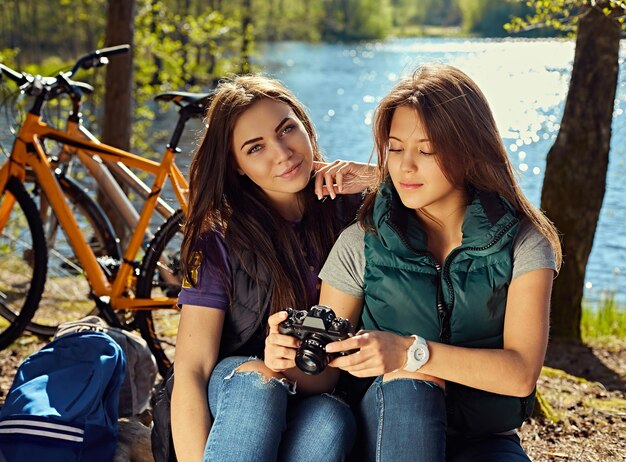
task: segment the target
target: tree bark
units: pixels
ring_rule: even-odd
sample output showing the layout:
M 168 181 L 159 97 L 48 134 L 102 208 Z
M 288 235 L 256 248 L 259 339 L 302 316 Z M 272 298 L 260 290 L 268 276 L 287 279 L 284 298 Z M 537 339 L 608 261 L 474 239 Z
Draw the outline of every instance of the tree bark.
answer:
M 106 68 L 104 106 L 104 113 L 102 127 L 102 142 L 129 151 L 131 144 L 132 84 L 132 48 L 131 52 L 113 57 Z M 109 0 L 108 4 L 105 46 L 113 46 L 128 43 L 132 47 L 134 27 L 134 0 Z M 99 195 L 99 201 L 110 218 L 119 238 L 123 241 L 126 234 L 126 229 L 106 198 Z
M 242 21 L 241 25 L 242 29 L 242 39 L 240 55 L 241 64 L 240 67 L 240 73 L 245 74 L 251 72 L 250 61 L 251 34 L 252 20 L 252 0 L 243 0 L 242 5 Z
M 541 200 L 541 207 L 555 224 L 562 236 L 563 242 L 564 263 L 559 276 L 555 281 L 552 294 L 551 313 L 551 337 L 556 338 L 580 341 L 581 306 L 585 281 L 585 272 L 595 233 L 605 191 L 611 134 L 612 117 L 618 74 L 619 45 L 621 32 L 618 22 L 593 8 L 588 8 L 583 12 L 578 28 L 573 69 L 563 117 L 557 139 L 548 154 Z

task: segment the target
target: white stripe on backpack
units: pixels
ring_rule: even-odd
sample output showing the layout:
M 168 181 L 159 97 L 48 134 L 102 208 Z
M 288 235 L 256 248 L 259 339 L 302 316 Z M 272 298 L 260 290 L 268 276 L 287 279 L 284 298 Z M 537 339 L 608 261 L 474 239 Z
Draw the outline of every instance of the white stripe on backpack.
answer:
M 37 430 L 24 428 L 10 428 L 0 428 L 0 434 L 4 433 L 7 434 L 13 434 L 32 435 L 55 439 L 77 442 L 83 442 L 83 436 L 77 436 L 69 435 L 61 433 L 56 433 L 48 431 Z
M 40 421 L 39 420 L 17 419 L 7 419 L 0 422 L 0 427 L 11 427 L 18 426 L 37 427 L 41 427 L 50 430 L 60 430 L 81 435 L 84 435 L 84 430 L 78 427 L 71 426 Z

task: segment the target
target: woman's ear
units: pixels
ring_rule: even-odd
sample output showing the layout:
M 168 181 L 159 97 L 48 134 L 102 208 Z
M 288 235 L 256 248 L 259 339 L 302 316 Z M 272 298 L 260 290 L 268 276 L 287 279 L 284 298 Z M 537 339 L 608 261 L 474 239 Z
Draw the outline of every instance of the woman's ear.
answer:
M 238 168 L 236 170 L 239 175 L 241 176 L 245 176 L 245 172 L 242 169 Z

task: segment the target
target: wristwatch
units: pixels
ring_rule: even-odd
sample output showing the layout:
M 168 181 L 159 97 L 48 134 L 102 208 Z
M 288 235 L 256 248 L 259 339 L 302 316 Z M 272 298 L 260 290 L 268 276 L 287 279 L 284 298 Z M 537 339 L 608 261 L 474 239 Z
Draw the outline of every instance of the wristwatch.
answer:
M 405 365 L 403 369 L 409 372 L 415 372 L 421 368 L 429 360 L 429 349 L 426 340 L 416 335 L 411 335 L 415 339 L 414 341 L 407 351 L 407 357 Z

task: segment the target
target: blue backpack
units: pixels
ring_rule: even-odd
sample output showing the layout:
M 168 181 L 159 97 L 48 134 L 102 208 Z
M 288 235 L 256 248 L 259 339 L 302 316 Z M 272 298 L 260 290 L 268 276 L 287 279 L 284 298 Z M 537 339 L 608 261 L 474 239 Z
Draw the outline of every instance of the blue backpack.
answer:
M 110 462 L 114 457 L 117 437 L 118 402 L 120 388 L 125 374 L 126 362 L 121 347 L 107 334 L 88 330 L 65 335 L 56 339 L 29 357 L 20 365 L 4 405 L 0 411 L 0 461 L 27 462 L 42 460 L 53 462 L 85 461 L 92 462 Z

